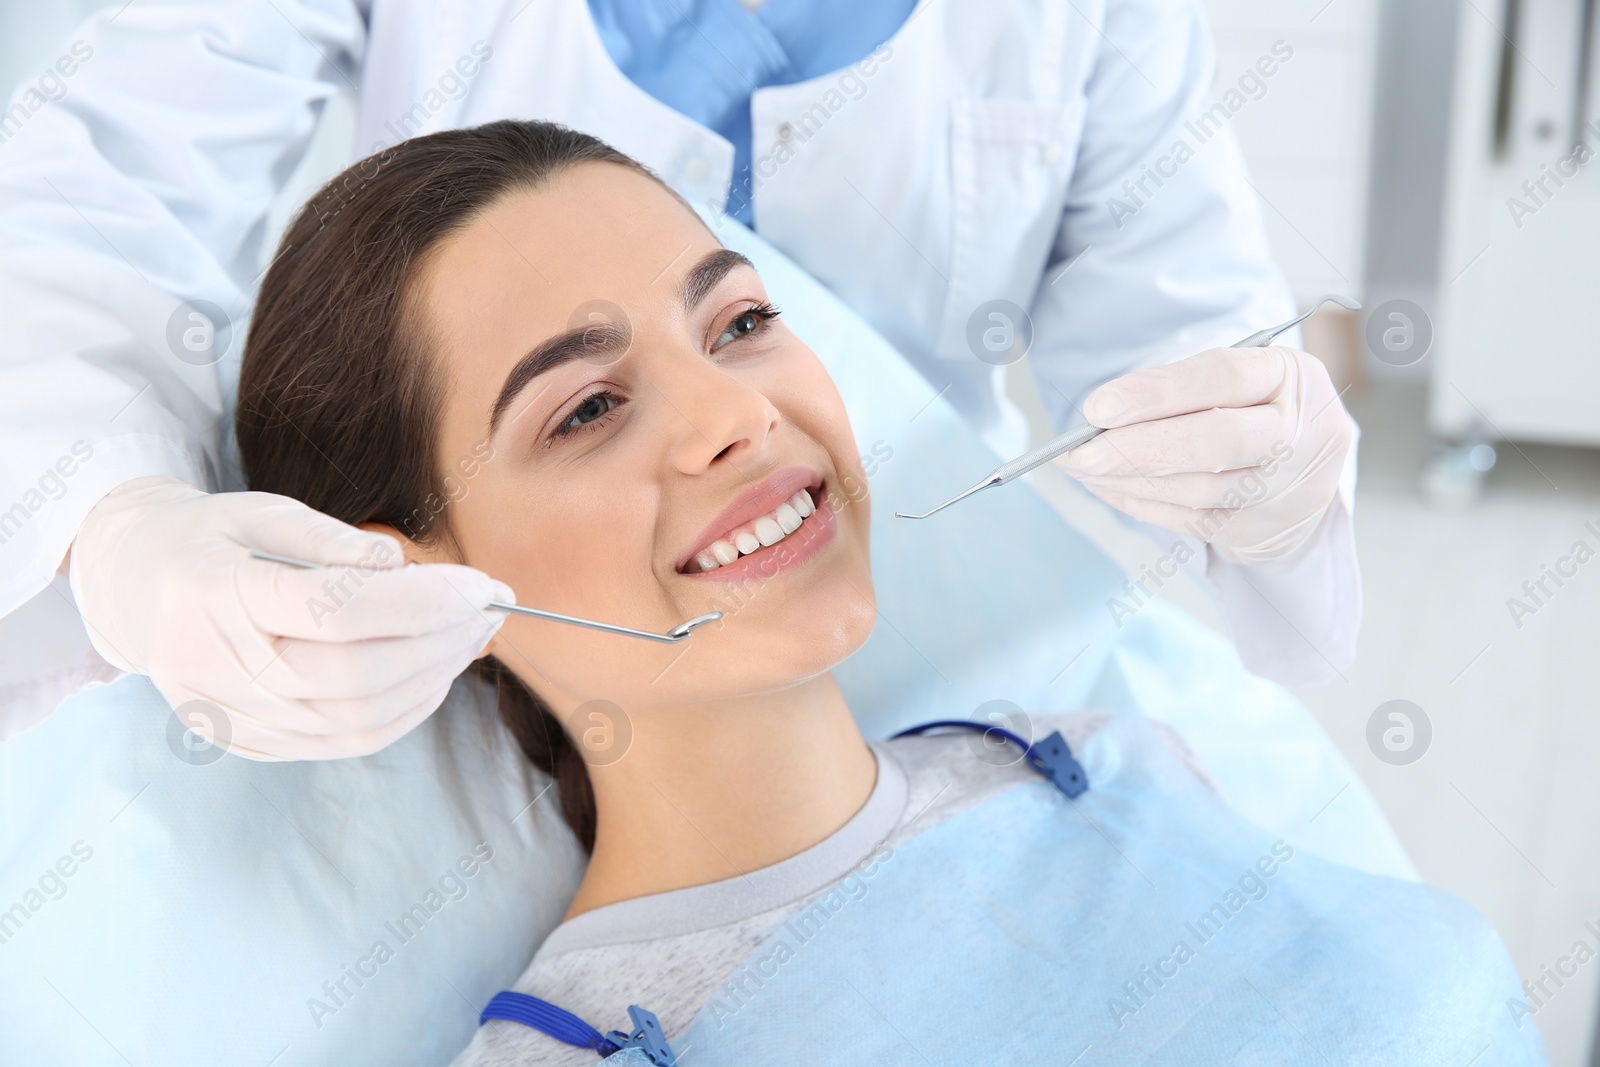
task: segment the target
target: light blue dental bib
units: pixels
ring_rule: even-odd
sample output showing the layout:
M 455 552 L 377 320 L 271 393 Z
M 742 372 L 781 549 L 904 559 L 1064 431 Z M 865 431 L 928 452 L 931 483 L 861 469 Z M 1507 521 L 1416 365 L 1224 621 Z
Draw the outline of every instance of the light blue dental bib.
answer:
M 682 1067 L 792 1063 L 840 1065 L 1095 1064 L 1526 1064 L 1547 1062 L 1536 1027 L 1517 1027 L 1505 1005 L 1522 997 L 1511 962 L 1493 929 L 1467 905 L 1440 891 L 1331 864 L 1276 840 L 1235 813 L 1193 777 L 1139 718 L 1121 715 L 1092 738 L 1082 754 L 1091 789 L 1073 802 L 1043 781 L 1022 784 L 909 840 L 858 874 L 859 885 L 786 924 L 738 970 L 672 1045 Z

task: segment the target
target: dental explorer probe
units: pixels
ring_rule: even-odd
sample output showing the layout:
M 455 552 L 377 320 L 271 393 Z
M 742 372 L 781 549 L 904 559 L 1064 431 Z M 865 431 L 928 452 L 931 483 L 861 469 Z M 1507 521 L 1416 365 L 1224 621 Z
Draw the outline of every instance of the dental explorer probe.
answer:
M 1005 484 L 1065 453 L 1088 442 L 1103 432 L 1103 428 L 1088 425 L 1065 433 L 997 468 L 984 479 L 949 500 L 926 512 L 917 514 L 895 511 L 896 518 L 924 519 L 984 489 Z M 1325 303 L 1334 302 L 1349 310 L 1361 310 L 1361 304 L 1353 299 L 1333 294 L 1326 294 L 1321 297 L 1304 313 L 1282 324 L 1256 332 L 1228 347 L 1235 348 L 1266 347 L 1279 335 L 1306 320 Z
M 580 618 L 498 601 L 492 601 L 487 605 L 488 609 L 498 610 L 661 643 L 676 643 L 690 636 L 695 628 L 722 618 L 722 612 L 713 612 L 690 619 L 663 634 Z M 259 551 L 249 553 L 253 558 L 303 569 L 323 569 L 324 565 Z

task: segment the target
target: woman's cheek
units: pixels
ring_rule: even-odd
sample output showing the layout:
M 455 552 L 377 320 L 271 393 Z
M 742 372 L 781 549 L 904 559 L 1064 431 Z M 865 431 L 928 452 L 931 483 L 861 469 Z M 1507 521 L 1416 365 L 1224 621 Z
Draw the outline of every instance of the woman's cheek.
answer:
M 821 362 L 807 347 L 789 364 L 769 393 L 769 398 L 803 430 L 826 448 L 835 461 L 841 475 L 848 473 L 860 476 L 856 444 L 846 408 L 834 382 Z

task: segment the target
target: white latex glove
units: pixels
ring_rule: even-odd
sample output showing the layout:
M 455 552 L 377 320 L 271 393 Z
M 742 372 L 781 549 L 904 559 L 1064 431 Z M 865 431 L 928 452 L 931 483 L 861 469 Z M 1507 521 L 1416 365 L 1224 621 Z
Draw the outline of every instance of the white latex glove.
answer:
M 1176 363 L 1139 370 L 1100 386 L 1083 403 L 1086 419 L 1107 432 L 1056 459 L 1058 466 L 1103 500 L 1135 518 L 1206 541 L 1222 559 L 1281 570 L 1293 565 L 1308 546 L 1335 497 L 1356 429 L 1320 361 L 1306 353 L 1276 345 L 1268 348 L 1212 349 Z
M 208 494 L 172 477 L 148 477 L 127 482 L 104 497 L 83 520 L 71 551 L 70 584 L 96 650 L 123 671 L 147 674 L 189 727 L 232 752 L 251 759 L 328 759 L 369 754 L 399 739 L 439 707 L 454 680 L 489 643 L 506 614 L 482 611 L 491 599 L 514 601 L 511 589 L 472 568 L 446 564 L 406 565 L 396 538 L 357 529 L 284 496 L 255 492 Z M 252 559 L 252 549 L 339 567 L 311 570 Z

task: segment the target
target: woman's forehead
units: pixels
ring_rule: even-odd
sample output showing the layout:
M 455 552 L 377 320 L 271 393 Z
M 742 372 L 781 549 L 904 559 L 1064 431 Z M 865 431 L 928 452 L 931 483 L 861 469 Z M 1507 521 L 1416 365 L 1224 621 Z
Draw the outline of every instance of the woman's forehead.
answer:
M 545 184 L 513 190 L 438 244 L 421 268 L 418 289 L 426 332 L 446 364 L 456 398 L 474 412 L 490 403 L 513 366 L 539 344 L 572 328 L 574 316 L 597 305 L 621 310 L 636 330 L 678 320 L 683 313 L 683 285 L 707 256 L 723 248 L 704 224 L 678 198 L 648 176 L 623 165 L 587 163 L 568 168 Z
M 493 301 L 535 302 L 561 322 L 579 305 L 601 298 L 624 304 L 624 295 L 647 303 L 672 287 L 675 270 L 686 271 L 706 253 L 721 246 L 702 221 L 664 186 L 630 167 L 607 163 L 585 163 L 564 169 L 546 184 L 513 190 L 444 241 L 429 263 L 430 288 L 437 298 L 471 308 L 470 292 L 479 292 Z

